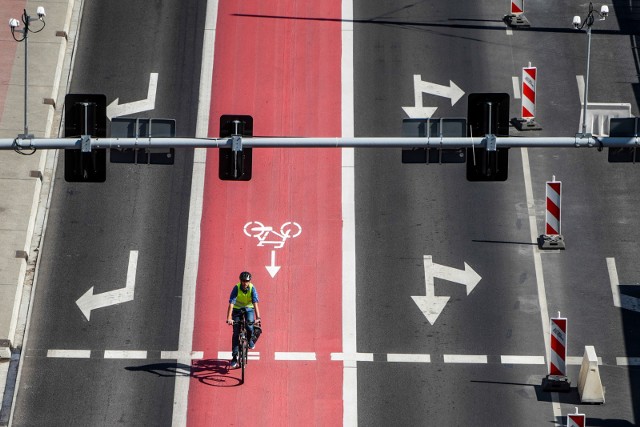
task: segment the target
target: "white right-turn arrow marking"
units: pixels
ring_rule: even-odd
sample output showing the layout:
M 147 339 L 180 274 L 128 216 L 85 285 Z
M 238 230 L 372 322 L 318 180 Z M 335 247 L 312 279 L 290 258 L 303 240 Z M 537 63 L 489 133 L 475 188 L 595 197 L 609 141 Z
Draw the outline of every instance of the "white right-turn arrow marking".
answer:
M 432 326 L 433 325 L 449 300 L 450 296 L 435 296 L 434 286 L 434 278 L 438 278 L 465 285 L 468 296 L 482 278 L 465 262 L 465 269 L 461 270 L 434 263 L 431 255 L 424 255 L 424 265 L 426 288 L 426 296 L 411 296 L 425 316 Z

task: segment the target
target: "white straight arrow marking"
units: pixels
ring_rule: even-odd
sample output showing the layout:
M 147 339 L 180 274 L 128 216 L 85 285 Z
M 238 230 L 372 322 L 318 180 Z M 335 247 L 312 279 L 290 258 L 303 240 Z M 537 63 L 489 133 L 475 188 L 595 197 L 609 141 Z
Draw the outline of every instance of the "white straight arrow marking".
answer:
M 125 288 L 104 292 L 100 294 L 94 294 L 93 290 L 93 286 L 83 295 L 76 301 L 76 303 L 88 321 L 90 320 L 91 311 L 96 309 L 105 307 L 130 301 L 134 299 L 135 278 L 136 274 L 138 255 L 138 250 L 131 250 L 130 254 Z
M 107 106 L 107 116 L 110 120 L 115 117 L 119 117 L 146 111 L 155 110 L 155 102 L 157 89 L 158 73 L 151 73 L 149 83 L 148 94 L 146 99 L 123 104 L 119 104 L 119 98 L 116 98 L 112 103 Z
M 276 265 L 275 264 L 275 250 L 271 250 L 271 265 L 267 266 L 266 267 L 267 270 L 273 279 L 278 272 L 281 267 Z
M 426 288 L 426 296 L 411 296 L 425 316 L 432 326 L 433 325 L 451 297 L 447 296 L 435 296 L 434 285 L 434 278 L 438 278 L 465 285 L 468 296 L 482 278 L 465 262 L 465 269 L 461 270 L 433 263 L 431 255 L 424 255 L 424 265 Z

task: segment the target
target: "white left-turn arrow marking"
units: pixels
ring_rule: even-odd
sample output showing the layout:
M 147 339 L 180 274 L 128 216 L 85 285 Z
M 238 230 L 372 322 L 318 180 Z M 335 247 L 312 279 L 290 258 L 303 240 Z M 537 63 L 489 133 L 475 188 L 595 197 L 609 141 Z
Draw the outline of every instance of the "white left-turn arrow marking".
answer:
M 277 274 L 281 267 L 276 265 L 275 264 L 275 250 L 271 250 L 271 265 L 267 266 L 266 267 L 271 277 L 274 278 L 276 274 Z
M 90 320 L 91 311 L 96 309 L 105 307 L 130 301 L 134 299 L 135 278 L 136 274 L 138 255 L 138 250 L 131 250 L 130 254 L 125 288 L 104 292 L 100 294 L 94 294 L 93 290 L 93 286 L 82 296 L 76 302 L 76 303 L 88 321 Z
M 148 94 L 146 99 L 123 104 L 119 104 L 119 98 L 116 98 L 112 103 L 107 106 L 107 116 L 110 120 L 115 117 L 119 117 L 146 111 L 155 110 L 155 103 L 158 79 L 158 73 L 151 73 L 149 83 Z

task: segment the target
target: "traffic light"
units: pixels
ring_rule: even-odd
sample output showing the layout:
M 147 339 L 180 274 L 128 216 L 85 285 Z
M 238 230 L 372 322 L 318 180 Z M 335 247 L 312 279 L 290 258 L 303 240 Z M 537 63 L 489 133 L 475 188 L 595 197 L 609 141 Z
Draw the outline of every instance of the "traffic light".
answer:
M 174 119 L 140 118 L 124 118 L 116 117 L 111 120 L 111 138 L 147 138 L 152 137 L 173 138 L 176 134 L 176 124 Z M 168 148 L 114 148 L 110 149 L 110 163 L 116 163 L 151 164 L 173 165 L 175 157 L 175 150 L 172 146 Z
M 410 118 L 408 119 L 403 119 L 402 132 L 402 137 L 427 137 L 434 138 L 434 148 L 411 148 L 402 150 L 402 163 L 464 163 L 466 151 L 464 148 L 446 149 L 437 147 L 437 138 L 441 136 L 444 137 L 466 137 L 467 120 L 464 118 L 432 118 L 420 119 Z
M 224 180 L 247 181 L 251 179 L 252 165 L 252 148 L 242 148 L 241 139 L 233 136 L 244 136 L 249 137 L 253 136 L 253 121 L 252 116 L 244 115 L 222 115 L 220 118 L 220 138 L 233 138 L 233 148 L 219 148 L 219 179 Z
M 93 137 L 107 137 L 106 95 L 96 94 L 66 94 L 65 99 L 65 120 L 64 137 L 69 138 L 79 138 L 83 135 L 89 135 Z M 106 178 L 106 149 L 98 149 L 92 150 L 88 147 L 81 149 L 65 149 L 65 182 L 104 182 Z
M 468 120 L 470 128 L 469 136 L 479 141 L 487 135 L 504 136 L 509 136 L 509 95 L 505 93 L 476 93 L 468 95 Z M 499 148 L 494 151 L 481 148 L 467 148 L 467 181 L 506 181 L 508 176 L 508 148 Z
M 611 137 L 637 137 L 640 133 L 640 118 L 634 117 L 628 118 L 611 118 L 609 135 Z M 640 152 L 635 147 L 629 148 L 617 147 L 608 149 L 608 162 L 614 163 L 623 162 L 631 162 L 636 163 L 640 162 Z

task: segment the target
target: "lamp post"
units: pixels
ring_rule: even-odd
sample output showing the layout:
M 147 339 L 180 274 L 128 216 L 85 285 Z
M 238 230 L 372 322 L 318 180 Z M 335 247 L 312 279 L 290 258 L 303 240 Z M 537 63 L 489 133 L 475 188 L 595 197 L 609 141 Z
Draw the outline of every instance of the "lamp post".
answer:
M 11 33 L 15 41 L 20 42 L 24 42 L 25 50 L 25 59 L 24 74 L 25 78 L 24 89 L 24 134 L 18 137 L 31 138 L 34 136 L 29 134 L 28 129 L 28 106 L 27 108 L 28 100 L 28 36 L 29 32 L 36 33 L 42 31 L 46 25 L 44 20 L 45 14 L 44 7 L 41 6 L 37 8 L 37 18 L 29 16 L 26 11 L 26 9 L 23 9 L 22 21 L 24 28 L 19 30 L 20 21 L 12 17 L 9 22 Z M 30 22 L 37 20 L 42 22 L 41 28 L 35 31 L 30 28 Z M 16 33 L 21 34 L 21 37 L 17 37 Z
M 578 15 L 573 17 L 573 26 L 578 30 L 582 30 L 585 25 L 587 26 L 588 41 L 587 62 L 586 76 L 583 106 L 582 135 L 586 135 L 586 125 L 587 115 L 588 95 L 590 62 L 591 42 L 591 28 L 595 20 L 595 15 L 599 15 L 599 20 L 605 20 L 609 13 L 608 6 L 602 5 L 599 13 L 593 9 L 593 5 L 590 1 L 589 10 L 587 15 L 583 23 Z

